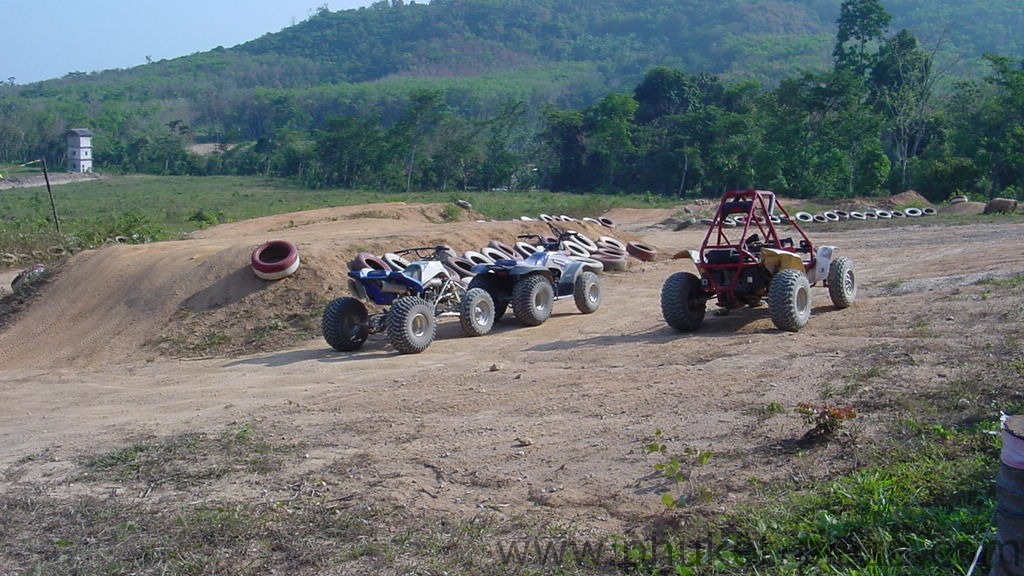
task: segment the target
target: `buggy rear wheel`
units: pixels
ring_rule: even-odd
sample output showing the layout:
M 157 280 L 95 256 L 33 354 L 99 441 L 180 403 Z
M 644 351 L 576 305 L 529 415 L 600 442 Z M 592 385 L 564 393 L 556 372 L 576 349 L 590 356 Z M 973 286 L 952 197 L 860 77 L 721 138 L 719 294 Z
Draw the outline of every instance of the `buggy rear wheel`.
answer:
M 768 298 L 769 312 L 774 325 L 781 330 L 797 332 L 808 322 L 811 312 L 811 299 L 810 284 L 804 272 L 792 269 L 785 269 L 777 273 L 770 283 Z
M 367 339 L 368 333 L 367 325 L 368 313 L 365 305 L 357 299 L 350 297 L 342 297 L 331 301 L 326 307 L 322 316 L 322 333 L 327 343 L 337 351 L 353 351 L 359 349 Z
M 554 292 L 551 282 L 545 277 L 539 274 L 533 274 L 517 280 L 513 286 L 512 303 L 514 314 L 519 321 L 528 326 L 537 326 L 546 321 L 552 313 L 554 298 Z
M 495 304 L 489 293 L 482 288 L 470 288 L 465 294 L 460 302 L 460 324 L 465 334 L 469 336 L 480 336 L 488 333 L 491 329 L 495 320 Z
M 407 296 L 395 300 L 388 314 L 388 336 L 395 349 L 404 354 L 413 354 L 422 352 L 431 344 L 436 334 L 436 320 L 431 305 L 421 298 L 414 296 Z
M 574 290 L 573 294 L 575 303 L 578 310 L 585 314 L 590 314 L 594 312 L 599 308 L 601 301 L 601 289 L 600 282 L 596 274 L 590 271 L 583 271 L 577 277 L 574 283 Z
M 830 298 L 836 308 L 843 309 L 851 306 L 856 296 L 857 289 L 855 272 L 852 260 L 847 257 L 840 257 L 831 262 L 827 279 Z
M 671 327 L 679 331 L 693 331 L 698 329 L 702 323 L 705 315 L 707 298 L 702 288 L 700 279 L 692 273 L 678 272 L 669 276 L 663 285 L 661 293 L 661 308 L 664 319 Z

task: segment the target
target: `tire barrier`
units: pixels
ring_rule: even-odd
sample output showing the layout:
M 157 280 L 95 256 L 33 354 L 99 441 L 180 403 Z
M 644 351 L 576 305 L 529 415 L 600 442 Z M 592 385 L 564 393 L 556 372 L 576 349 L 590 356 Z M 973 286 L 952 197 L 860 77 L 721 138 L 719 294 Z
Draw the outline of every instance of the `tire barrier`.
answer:
M 546 214 L 539 214 L 539 219 L 546 222 L 554 222 L 558 219 L 550 215 Z
M 929 216 L 938 214 L 937 213 L 937 212 L 934 208 L 928 207 L 922 209 L 922 215 Z
M 504 243 L 499 240 L 493 239 L 488 242 L 488 246 L 492 248 L 496 249 L 504 253 L 509 257 L 514 257 L 515 253 L 514 247 Z
M 525 216 L 520 216 L 519 219 L 520 221 L 524 221 L 528 222 L 531 221 L 535 221 L 535 219 L 531 217 L 527 216 L 523 215 Z
M 349 264 L 350 271 L 357 271 L 367 268 L 379 270 L 392 270 L 385 260 L 370 253 L 364 252 L 359 252 Z
M 730 228 L 737 227 L 739 224 L 735 218 L 728 217 L 723 220 L 723 226 Z
M 893 210 L 891 211 L 890 211 L 892 218 L 905 218 L 906 214 L 902 211 L 898 210 Z
M 588 257 L 591 255 L 591 251 L 587 249 L 579 243 L 572 240 L 564 240 L 562 244 L 571 254 L 573 256 L 584 257 Z
M 405 269 L 411 262 L 403 257 L 394 253 L 384 253 L 381 258 L 388 266 L 391 270 L 400 271 Z
M 965 195 L 958 195 L 953 197 L 949 200 L 949 204 L 953 204 L 964 203 L 968 201 L 968 197 Z
M 495 260 L 492 258 L 478 251 L 469 250 L 463 253 L 463 258 L 470 261 L 475 265 L 488 264 L 493 264 Z
M 891 219 L 892 215 L 891 211 L 885 210 L 876 210 L 875 215 L 880 219 Z
M 564 214 L 559 216 L 559 219 L 565 222 L 575 222 L 579 221 L 577 219 L 570 216 Z
M 817 222 L 820 223 L 824 222 L 828 222 L 828 220 L 824 215 L 820 214 L 814 214 L 812 217 L 813 222 Z
M 460 199 L 455 201 L 455 205 L 461 208 L 466 209 L 471 209 L 473 205 L 469 202 L 465 200 Z
M 265 280 L 278 280 L 294 274 L 300 265 L 300 258 L 296 247 L 292 242 L 281 240 L 272 240 L 258 246 L 250 254 L 250 265 L 256 276 Z
M 590 217 L 584 217 L 583 219 L 582 217 L 582 222 L 598 225 L 602 225 L 600 221 L 594 218 Z
M 697 221 L 702 224 L 709 226 L 713 225 L 714 223 L 714 219 L 710 218 L 701 218 Z
M 467 259 L 459 256 L 447 256 L 442 258 L 442 263 L 446 265 L 449 269 L 455 272 L 458 277 L 462 278 L 466 278 L 474 276 L 472 270 L 475 265 L 474 263 Z
M 878 215 L 876 212 L 870 211 L 872 212 L 864 212 L 865 217 L 868 219 L 878 219 Z
M 628 269 L 628 262 L 625 256 L 609 253 L 599 250 L 590 257 L 601 262 L 605 271 L 624 271 Z
M 537 252 L 541 249 L 537 246 L 521 241 L 520 241 L 515 244 L 515 249 L 518 255 L 524 259 Z
M 601 236 L 596 242 L 598 246 L 599 250 L 604 247 L 611 247 L 624 254 L 628 253 L 626 244 L 615 238 L 610 236 Z
M 627 243 L 627 252 L 631 255 L 643 261 L 654 261 L 657 256 L 657 250 L 652 246 L 642 243 L 636 241 Z
M 590 252 L 594 252 L 598 250 L 598 247 L 595 241 L 584 235 L 578 232 L 573 240 L 573 241 L 578 243 Z
M 807 212 L 797 212 L 794 216 L 798 222 L 809 223 L 814 221 L 814 215 Z
M 834 212 L 839 218 L 839 220 L 843 221 L 848 220 L 850 219 L 850 215 L 847 211 L 839 210 L 835 210 Z
M 484 246 L 480 251 L 483 255 L 495 261 L 503 259 L 515 259 L 515 249 L 512 256 L 492 246 Z
M 11 253 L 5 253 L 0 256 L 0 262 L 5 263 L 3 264 L 13 265 L 18 263 L 20 259 L 18 255 Z
M 866 214 L 862 212 L 858 211 L 851 211 L 849 214 L 850 219 L 855 220 L 866 220 L 867 218 Z
M 609 228 L 615 228 L 616 226 L 615 222 L 608 218 L 603 216 L 597 218 L 598 222 L 603 226 Z
M 907 208 L 903 211 L 906 217 L 919 217 L 923 214 L 922 210 L 914 207 L 909 207 L 911 208 Z
M 827 220 L 833 222 L 840 221 L 840 216 L 834 211 L 826 211 L 821 214 Z

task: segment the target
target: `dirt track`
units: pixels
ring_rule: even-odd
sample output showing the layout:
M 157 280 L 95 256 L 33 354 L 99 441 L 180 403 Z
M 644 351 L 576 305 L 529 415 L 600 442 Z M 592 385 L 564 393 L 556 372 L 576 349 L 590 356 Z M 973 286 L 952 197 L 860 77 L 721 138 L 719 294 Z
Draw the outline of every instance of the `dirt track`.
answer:
M 993 250 L 993 243 L 1024 236 L 1024 223 L 887 227 L 881 225 L 810 234 L 818 244 L 835 244 L 856 262 L 861 291 L 852 309 L 834 311 L 823 288 L 814 288 L 814 311 L 807 328 L 796 334 L 775 331 L 764 308 L 708 317 L 699 333 L 682 335 L 665 326 L 659 310 L 659 287 L 670 273 L 691 268 L 682 261 L 662 260 L 604 276 L 604 301 L 599 312 L 585 317 L 564 301 L 545 325 L 528 329 L 507 318 L 484 338 L 465 339 L 454 322 L 443 323 L 436 342 L 423 355 L 398 355 L 376 336 L 358 353 L 335 353 L 318 338 L 285 350 L 228 358 L 172 359 L 159 355 L 152 342 L 187 304 L 193 316 L 235 313 L 251 299 L 272 290 L 283 296 L 296 287 L 341 295 L 344 261 L 359 249 L 377 250 L 444 241 L 466 250 L 490 237 L 510 238 L 529 223 L 435 223 L 430 208 L 379 206 L 315 211 L 226 225 L 175 243 L 112 247 L 75 256 L 32 309 L 0 337 L 0 471 L 0 491 L 29 484 L 64 485 L 80 455 L 108 450 L 136 437 L 218 429 L 232 422 L 249 422 L 304 446 L 304 458 L 288 471 L 289 478 L 315 474 L 333 494 L 464 516 L 488 509 L 504 514 L 536 514 L 611 531 L 628 530 L 661 509 L 657 491 L 687 492 L 713 509 L 750 493 L 756 481 L 799 481 L 827 476 L 856 458 L 857 440 L 796 452 L 794 442 L 808 427 L 792 409 L 798 403 L 832 401 L 858 408 L 855 435 L 869 435 L 899 417 L 896 399 L 909 390 L 926 393 L 935 381 L 954 377 L 969 359 L 1002 342 L 1018 321 L 1005 315 L 1021 304 L 978 280 L 1024 271 L 1022 250 Z M 297 275 L 269 288 L 249 277 L 245 264 L 251 247 L 273 236 L 297 242 L 305 264 Z M 685 486 L 667 486 L 652 472 L 656 459 L 641 450 L 661 428 L 673 453 L 713 452 Z M 703 230 L 668 232 L 649 227 L 668 212 L 623 211 L 612 214 L 627 235 L 632 231 L 667 254 L 699 244 Z M 263 498 L 285 489 L 286 479 L 230 479 L 210 492 L 237 498 Z M 787 409 L 784 415 L 765 410 L 774 402 Z

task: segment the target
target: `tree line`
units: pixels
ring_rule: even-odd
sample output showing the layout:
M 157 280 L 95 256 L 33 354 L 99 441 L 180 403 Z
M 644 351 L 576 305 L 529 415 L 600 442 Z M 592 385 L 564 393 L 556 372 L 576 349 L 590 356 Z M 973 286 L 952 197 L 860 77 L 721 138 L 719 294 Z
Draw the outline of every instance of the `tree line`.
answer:
M 102 170 L 167 174 L 254 174 L 295 179 L 310 187 L 366 188 L 385 191 L 544 188 L 556 190 L 646 193 L 676 197 L 715 196 L 730 188 L 760 187 L 797 197 L 840 197 L 880 195 L 914 188 L 936 202 L 958 193 L 1020 197 L 1024 192 L 1024 69 L 1019 59 L 989 54 L 984 79 L 955 80 L 936 65 L 936 48 L 925 49 L 908 29 L 890 35 L 891 15 L 875 0 L 844 0 L 837 20 L 830 70 L 785 77 L 772 87 L 756 81 L 729 81 L 708 73 L 692 74 L 668 65 L 649 69 L 634 87 L 602 94 L 590 71 L 566 65 L 560 72 L 575 76 L 580 93 L 594 94 L 591 106 L 558 94 L 565 87 L 544 84 L 545 75 L 522 82 L 532 71 L 470 80 L 406 79 L 377 87 L 372 98 L 364 85 L 328 85 L 305 89 L 281 88 L 224 93 L 202 82 L 180 86 L 181 98 L 122 98 L 132 83 L 70 83 L 72 98 L 50 99 L 45 107 L 11 98 L 0 100 L 0 162 L 42 156 L 57 166 L 64 147 L 55 128 L 92 126 L 95 162 Z M 188 149 L 198 139 L 223 143 L 216 154 L 198 155 Z M 194 96 L 206 88 L 209 98 Z

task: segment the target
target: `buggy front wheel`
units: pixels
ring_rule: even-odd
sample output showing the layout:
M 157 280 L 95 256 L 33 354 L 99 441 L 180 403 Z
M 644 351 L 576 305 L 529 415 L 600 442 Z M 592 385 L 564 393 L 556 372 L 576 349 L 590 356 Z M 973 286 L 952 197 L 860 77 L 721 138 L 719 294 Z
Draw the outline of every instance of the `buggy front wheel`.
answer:
M 685 272 L 678 272 L 669 276 L 663 285 L 661 295 L 661 307 L 663 316 L 666 322 L 673 328 L 680 331 L 693 331 L 698 329 L 702 323 L 705 315 L 707 299 L 698 277 L 693 274 Z
M 811 299 L 810 284 L 805 273 L 794 269 L 785 269 L 777 273 L 770 283 L 768 298 L 770 316 L 775 326 L 781 330 L 797 332 L 808 322 L 811 312 Z

